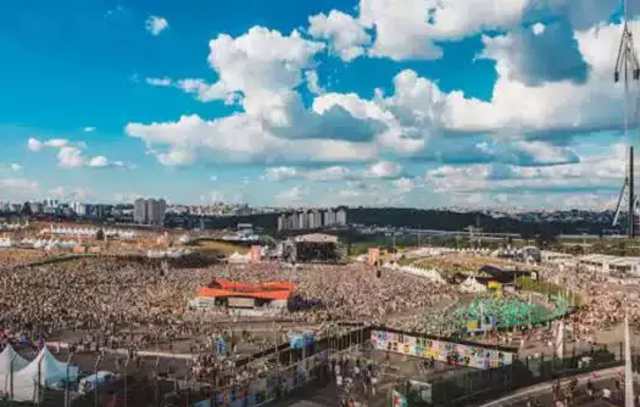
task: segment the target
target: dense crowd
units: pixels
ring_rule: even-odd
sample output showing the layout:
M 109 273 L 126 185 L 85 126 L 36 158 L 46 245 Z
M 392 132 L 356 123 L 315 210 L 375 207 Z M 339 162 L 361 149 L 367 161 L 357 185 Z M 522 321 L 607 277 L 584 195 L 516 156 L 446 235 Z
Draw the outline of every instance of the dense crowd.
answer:
M 282 280 L 291 281 L 296 285 L 295 300 L 291 302 L 292 312 L 286 312 L 286 318 L 324 326 L 330 321 L 356 321 L 371 324 L 380 324 L 394 320 L 403 321 L 415 311 L 456 299 L 454 291 L 415 276 L 394 272 L 385 272 L 380 276 L 359 264 L 343 266 L 309 265 L 296 267 L 275 263 L 248 265 L 217 265 L 207 268 L 187 269 L 162 266 L 159 261 L 105 257 L 72 260 L 40 266 L 9 269 L 0 272 L 0 286 L 4 293 L 0 300 L 0 329 L 14 336 L 42 337 L 49 338 L 74 336 L 78 346 L 143 348 L 155 343 L 165 343 L 188 338 L 209 338 L 217 333 L 216 321 L 229 321 L 232 317 L 222 308 L 204 314 L 188 309 L 187 304 L 199 287 L 217 277 L 246 282 L 258 282 Z
M 29 337 L 61 335 L 68 332 L 79 336 L 78 341 L 80 345 L 91 343 L 97 346 L 122 347 L 143 346 L 152 342 L 159 342 L 192 335 L 199 330 L 199 325 L 184 319 L 184 310 L 187 299 L 194 291 L 206 271 L 182 270 L 165 270 L 158 262 L 136 261 L 112 258 L 87 258 L 33 267 L 26 267 L 0 273 L 0 285 L 4 293 L 0 300 L 0 327 L 16 336 L 25 335 Z
M 453 287 L 397 271 L 385 270 L 379 275 L 360 264 L 340 265 L 304 265 L 294 266 L 278 263 L 235 265 L 217 265 L 206 268 L 163 268 L 158 261 L 137 261 L 113 258 L 87 258 L 35 267 L 10 267 L 28 260 L 22 252 L 16 250 L 14 259 L 4 256 L 0 282 L 4 295 L 0 298 L 1 328 L 12 332 L 49 337 L 66 332 L 81 332 L 80 342 L 99 342 L 104 346 L 145 346 L 151 343 L 165 343 L 177 339 L 216 334 L 209 324 L 202 324 L 202 317 L 188 310 L 186 303 L 195 296 L 197 288 L 217 277 L 250 283 L 283 280 L 296 284 L 295 298 L 291 302 L 287 318 L 320 325 L 328 321 L 356 321 L 373 325 L 382 324 L 404 330 L 448 335 L 455 328 L 450 322 L 451 306 L 460 300 Z M 568 269 L 560 270 L 554 267 L 542 271 L 542 277 L 581 295 L 584 305 L 573 317 L 572 331 L 577 338 L 593 342 L 596 331 L 614 326 L 623 320 L 624 314 L 625 287 L 608 280 L 598 274 Z M 637 301 L 628 301 L 631 322 L 640 327 L 640 307 Z M 214 322 L 231 318 L 224 308 L 207 313 L 206 320 Z
M 0 249 L 0 271 L 13 269 L 13 268 L 44 260 L 52 256 L 52 254 L 43 250 L 21 249 L 11 248 L 10 250 L 4 249 Z
M 290 266 L 277 263 L 264 263 L 264 264 L 216 269 L 216 276 L 246 282 L 255 282 L 281 280 L 292 281 L 296 286 L 296 298 L 294 304 L 298 309 L 291 315 L 306 321 L 318 323 L 329 320 L 357 321 L 373 325 L 380 324 L 409 315 L 408 311 L 415 311 L 436 305 L 440 302 L 453 299 L 456 295 L 452 289 L 445 285 L 438 285 L 426 279 L 399 272 L 385 271 L 378 277 L 375 272 L 359 264 L 342 266 L 320 265 Z
M 634 328 L 640 328 L 640 304 L 637 299 L 640 289 L 636 286 L 624 285 L 621 280 L 593 271 L 586 270 L 577 266 L 562 268 L 554 267 L 545 269 L 541 275 L 544 279 L 555 283 L 578 295 L 582 303 L 577 312 L 572 314 L 570 327 L 573 337 L 580 341 L 594 344 L 597 340 L 597 334 L 612 328 L 623 322 L 625 314 L 625 309 L 628 310 L 630 323 Z

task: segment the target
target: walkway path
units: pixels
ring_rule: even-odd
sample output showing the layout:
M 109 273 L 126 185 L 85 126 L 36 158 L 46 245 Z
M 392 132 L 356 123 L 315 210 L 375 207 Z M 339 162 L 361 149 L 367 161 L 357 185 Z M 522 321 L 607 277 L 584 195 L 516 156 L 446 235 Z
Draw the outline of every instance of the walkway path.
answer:
M 556 382 L 550 381 L 519 390 L 509 395 L 482 405 L 481 407 L 495 407 L 516 405 L 530 398 L 551 394 L 553 384 Z M 624 368 L 622 367 L 615 367 L 577 376 L 578 380 L 579 386 L 585 386 L 589 378 L 594 384 L 613 379 L 619 377 Z M 564 383 L 569 379 L 565 378 L 562 383 Z

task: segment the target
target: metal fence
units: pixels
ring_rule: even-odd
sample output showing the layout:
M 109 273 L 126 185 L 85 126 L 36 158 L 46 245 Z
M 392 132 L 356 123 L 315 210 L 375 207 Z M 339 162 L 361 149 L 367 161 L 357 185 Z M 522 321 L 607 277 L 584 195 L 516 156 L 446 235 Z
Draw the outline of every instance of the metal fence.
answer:
M 184 377 L 178 379 L 166 368 L 158 368 L 159 360 L 146 358 L 137 369 L 132 362 L 128 367 L 124 357 L 115 371 L 120 374 L 120 380 L 97 392 L 91 392 L 66 403 L 64 392 L 41 388 L 40 407 L 55 407 L 69 405 L 73 407 L 105 406 L 160 407 L 177 405 L 218 406 L 222 405 L 241 406 L 259 406 L 270 402 L 274 405 L 306 386 L 323 385 L 329 378 L 327 374 L 328 361 L 332 356 L 344 351 L 348 352 L 370 342 L 372 328 L 354 325 L 338 326 L 326 336 L 318 339 L 313 345 L 303 349 L 293 349 L 284 344 L 239 361 L 236 366 L 249 365 L 267 359 L 274 368 L 261 376 L 252 377 L 243 383 L 218 383 L 215 390 L 211 384 L 197 383 L 194 378 Z M 467 369 L 454 370 L 431 380 L 431 403 L 421 402 L 419 394 L 414 394 L 400 381 L 395 389 L 408 397 L 410 406 L 470 406 L 494 399 L 518 389 L 564 377 L 622 365 L 624 360 L 622 343 L 606 347 L 592 347 L 562 359 L 549 355 L 515 359 L 512 365 L 485 370 Z M 633 349 L 634 367 L 640 362 L 640 349 Z M 258 381 L 268 382 L 266 386 L 256 392 L 254 384 Z M 0 406 L 13 406 L 0 398 Z M 77 383 L 73 383 L 73 390 L 77 390 Z
M 611 346 L 594 347 L 588 351 L 562 358 L 546 355 L 534 357 L 515 359 L 513 365 L 485 370 L 468 370 L 444 377 L 436 378 L 430 382 L 431 388 L 431 402 L 424 401 L 421 394 L 412 391 L 408 383 L 401 383 L 395 387 L 396 391 L 406 397 L 410 406 L 463 406 L 478 405 L 488 401 L 493 400 L 516 390 L 537 384 L 622 365 L 624 361 L 621 349 L 622 343 Z M 638 361 L 640 356 L 635 354 L 634 360 Z

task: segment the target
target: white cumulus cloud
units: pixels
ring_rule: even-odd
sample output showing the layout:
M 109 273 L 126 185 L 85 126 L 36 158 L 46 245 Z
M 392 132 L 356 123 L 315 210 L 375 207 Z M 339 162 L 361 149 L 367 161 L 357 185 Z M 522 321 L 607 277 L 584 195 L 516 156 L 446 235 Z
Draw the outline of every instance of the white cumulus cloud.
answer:
M 371 165 L 366 172 L 367 175 L 374 178 L 395 178 L 399 176 L 402 172 L 402 166 L 396 163 L 387 161 L 381 161 Z
M 152 86 L 165 87 L 171 86 L 172 84 L 172 80 L 168 77 L 148 77 L 144 79 L 146 83 Z
M 160 16 L 150 15 L 145 22 L 145 28 L 148 32 L 154 36 L 158 36 L 158 35 L 169 27 L 169 24 L 166 18 Z
M 20 200 L 33 199 L 39 193 L 40 189 L 38 182 L 24 178 L 17 178 L 10 177 L 6 178 L 0 178 L 0 190 L 2 193 L 3 197 L 11 197 L 11 199 Z
M 366 31 L 365 27 L 361 24 L 352 16 L 336 10 L 332 10 L 328 15 L 322 13 L 309 17 L 309 34 L 315 38 L 329 41 L 330 45 L 330 50 L 337 55 L 344 61 L 349 62 L 365 53 L 365 49 L 371 42 L 371 37 Z
M 28 139 L 27 146 L 30 151 L 35 152 L 40 152 L 45 148 L 49 148 L 57 151 L 56 157 L 61 168 L 72 169 L 85 167 L 100 168 L 112 167 L 133 168 L 133 166 L 120 161 L 111 161 L 106 157 L 101 155 L 97 156 L 89 157 L 85 155 L 86 144 L 82 142 L 73 143 L 66 139 L 51 139 L 42 141 L 36 138 L 32 137 Z
M 419 59 L 439 59 L 442 55 L 442 50 L 435 42 L 462 38 L 485 30 L 509 28 L 520 21 L 532 0 L 406 0 L 402 1 L 388 0 L 361 0 L 359 7 L 360 12 L 359 21 L 366 27 L 375 29 L 375 41 L 370 51 L 371 56 L 386 57 L 396 60 Z

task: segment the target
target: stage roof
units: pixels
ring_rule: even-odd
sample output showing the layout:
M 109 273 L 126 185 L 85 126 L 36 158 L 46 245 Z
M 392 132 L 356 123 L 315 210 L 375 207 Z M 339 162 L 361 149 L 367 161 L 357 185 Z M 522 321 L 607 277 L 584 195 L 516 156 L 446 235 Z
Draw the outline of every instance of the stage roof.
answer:
M 200 288 L 197 294 L 201 297 L 214 297 L 218 298 L 231 297 L 238 297 L 253 298 L 271 300 L 287 300 L 295 289 L 295 285 L 289 282 L 275 281 L 277 282 L 268 282 L 255 284 L 238 282 L 216 278 L 209 286 Z

